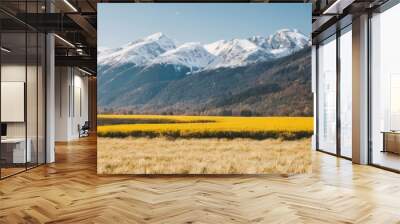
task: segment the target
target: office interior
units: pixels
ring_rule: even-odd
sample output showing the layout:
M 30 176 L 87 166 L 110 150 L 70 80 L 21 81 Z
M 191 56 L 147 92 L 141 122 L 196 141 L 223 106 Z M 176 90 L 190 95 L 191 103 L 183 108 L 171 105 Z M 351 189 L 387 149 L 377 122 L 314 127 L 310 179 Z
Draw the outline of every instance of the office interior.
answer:
M 96 111 L 97 3 L 122 1 L 97 1 L 5 0 L 0 2 L 1 50 L 1 130 L 2 134 L 1 155 L 1 178 L 21 172 L 42 164 L 55 162 L 54 142 L 73 141 L 81 137 L 82 126 L 94 133 L 96 129 Z M 297 1 L 313 3 L 313 79 L 315 131 L 313 139 L 313 149 L 350 160 L 355 163 L 370 165 L 399 172 L 400 118 L 400 107 L 397 99 L 400 89 L 400 75 L 396 54 L 400 49 L 398 42 L 400 33 L 395 27 L 400 15 L 400 6 L 396 0 L 369 1 Z
M 400 35 L 399 29 L 395 28 L 400 18 L 400 4 L 395 1 L 379 1 L 371 3 L 354 2 L 350 4 L 337 1 L 330 1 L 330 9 L 342 11 L 339 17 L 327 14 L 315 20 L 315 24 L 331 16 L 334 22 L 319 30 L 317 34 L 313 36 L 313 54 L 314 70 L 313 74 L 315 99 L 315 121 L 316 125 L 314 138 L 316 150 L 353 161 L 354 163 L 370 165 L 396 172 L 400 172 L 400 75 L 400 69 L 396 54 L 400 49 L 399 39 Z
M 91 132 L 95 132 L 95 99 L 90 105 L 88 100 L 95 96 L 96 77 L 95 65 L 88 55 L 92 49 L 81 34 L 82 30 L 78 25 L 70 27 L 62 27 L 58 25 L 61 18 L 56 16 L 49 20 L 39 15 L 58 15 L 62 11 L 72 10 L 61 1 L 34 1 L 0 1 L 0 39 L 1 53 L 0 60 L 1 104 L 0 108 L 1 132 L 0 157 L 0 178 L 3 179 L 47 163 L 55 162 L 54 147 L 56 142 L 73 141 L 86 136 Z M 87 58 L 83 61 L 77 63 L 78 58 Z M 68 41 L 67 36 L 73 39 Z

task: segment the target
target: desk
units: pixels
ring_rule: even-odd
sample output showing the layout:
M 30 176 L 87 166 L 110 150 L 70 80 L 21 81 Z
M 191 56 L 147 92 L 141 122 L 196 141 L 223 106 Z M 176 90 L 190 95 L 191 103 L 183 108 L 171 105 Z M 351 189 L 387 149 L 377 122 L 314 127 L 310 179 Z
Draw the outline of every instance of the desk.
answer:
M 384 134 L 383 135 L 383 148 L 382 152 L 390 152 L 398 154 L 400 154 L 400 131 L 385 131 L 380 133 Z
M 5 159 L 7 164 L 8 163 L 18 164 L 22 163 L 31 162 L 31 146 L 32 142 L 30 138 L 27 139 L 27 150 L 25 150 L 25 138 L 4 138 L 6 139 L 1 139 L 2 150 L 1 155 L 2 153 L 2 159 Z

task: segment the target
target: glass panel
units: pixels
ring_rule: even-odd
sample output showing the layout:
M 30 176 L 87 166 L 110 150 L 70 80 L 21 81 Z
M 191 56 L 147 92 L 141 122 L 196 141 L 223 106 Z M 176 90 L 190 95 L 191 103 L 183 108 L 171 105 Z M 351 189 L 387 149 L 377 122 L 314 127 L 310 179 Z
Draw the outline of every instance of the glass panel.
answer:
M 392 8 L 380 14 L 374 15 L 371 21 L 372 29 L 372 52 L 371 97 L 371 119 L 372 123 L 371 127 L 372 139 L 372 163 L 393 169 L 400 170 L 400 107 L 399 103 L 400 91 L 400 64 L 398 58 L 398 52 L 400 52 L 400 34 L 397 29 L 392 29 L 399 26 L 397 24 L 400 19 L 400 5 L 397 5 Z
M 0 11 L 1 51 L 1 56 L 0 60 L 1 70 L 1 104 L 2 140 L 0 146 L 0 177 L 3 178 L 10 175 L 45 162 L 45 76 L 44 72 L 45 58 L 45 35 L 29 28 L 23 22 L 13 19 Z M 45 12 L 45 0 L 35 1 L 1 1 L 0 6 L 10 12 L 19 13 L 41 13 Z
M 318 49 L 318 119 L 318 145 L 319 149 L 328 152 L 332 153 L 336 153 L 336 43 L 335 36 L 329 39 L 326 43 L 321 44 Z
M 38 90 L 37 86 L 38 82 L 38 69 L 37 65 L 38 61 L 37 53 L 38 37 L 36 32 L 30 32 L 26 34 L 28 39 L 27 54 L 28 52 L 27 59 L 28 59 L 27 64 L 27 100 L 27 141 L 29 145 L 31 153 L 30 154 L 30 160 L 28 160 L 28 168 L 33 167 L 37 165 L 38 151 L 37 135 L 38 129 L 38 106 L 37 108 L 38 100 Z
M 350 158 L 352 157 L 352 37 L 351 26 L 349 31 L 345 30 L 340 39 L 340 107 L 341 135 L 341 145 L 340 149 L 341 151 L 341 155 Z
M 41 164 L 45 163 L 45 56 L 46 58 L 45 49 L 45 34 L 39 34 L 38 37 L 39 39 L 38 44 L 38 163 Z
M 1 38 L 2 47 L 1 70 L 1 114 L 2 130 L 1 149 L 2 173 L 2 177 L 8 176 L 25 170 L 26 161 L 30 162 L 30 148 L 26 138 L 25 100 L 26 86 L 26 34 L 21 32 L 22 33 L 2 33 Z

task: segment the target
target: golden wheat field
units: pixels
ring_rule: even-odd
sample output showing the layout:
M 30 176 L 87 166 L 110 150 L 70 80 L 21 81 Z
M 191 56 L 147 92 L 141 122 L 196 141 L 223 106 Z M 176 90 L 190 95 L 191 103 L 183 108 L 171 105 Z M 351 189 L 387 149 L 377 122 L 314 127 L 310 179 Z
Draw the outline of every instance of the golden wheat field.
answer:
M 164 138 L 138 138 L 128 137 L 126 138 L 98 138 L 98 173 L 101 174 L 295 174 L 309 172 L 311 165 L 310 139 L 305 139 L 290 141 L 284 141 L 277 139 L 258 140 L 248 139 L 219 139 L 215 138 L 211 139 L 177 139 L 173 140 Z
M 308 117 L 229 117 L 207 116 L 175 116 L 153 115 L 98 115 L 98 173 L 104 174 L 254 174 L 276 173 L 285 174 L 306 173 L 311 167 L 310 148 L 310 137 L 313 131 L 313 119 Z

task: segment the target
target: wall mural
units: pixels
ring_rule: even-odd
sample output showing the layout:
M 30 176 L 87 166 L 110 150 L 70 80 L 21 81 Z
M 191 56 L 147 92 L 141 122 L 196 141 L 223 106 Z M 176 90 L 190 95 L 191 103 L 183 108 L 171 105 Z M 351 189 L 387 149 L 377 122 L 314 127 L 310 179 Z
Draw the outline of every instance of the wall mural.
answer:
M 311 136 L 313 132 L 313 95 L 311 89 L 311 4 L 189 4 L 115 4 L 99 4 L 98 22 L 98 174 L 291 174 L 309 172 L 311 165 Z

